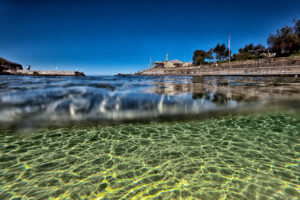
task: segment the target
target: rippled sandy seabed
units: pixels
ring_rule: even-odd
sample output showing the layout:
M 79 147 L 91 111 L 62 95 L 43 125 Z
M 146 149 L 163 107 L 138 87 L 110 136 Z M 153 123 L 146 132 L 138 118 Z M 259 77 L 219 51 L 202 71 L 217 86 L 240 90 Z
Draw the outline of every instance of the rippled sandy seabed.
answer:
M 216 119 L 215 118 L 199 121 L 138 123 L 80 127 L 39 129 L 25 134 L 8 131 L 1 131 L 1 149 L 0 168 L 1 192 L 0 199 L 50 199 L 197 199 L 299 199 L 300 167 L 300 113 L 287 113 L 273 112 L 265 115 L 229 116 Z
M 295 200 L 300 198 L 300 79 L 296 78 L 194 77 L 127 77 L 105 76 L 70 77 L 35 77 L 1 76 L 0 83 L 0 200 L 13 199 L 100 199 L 200 199 L 205 200 L 228 199 L 244 200 L 258 199 Z

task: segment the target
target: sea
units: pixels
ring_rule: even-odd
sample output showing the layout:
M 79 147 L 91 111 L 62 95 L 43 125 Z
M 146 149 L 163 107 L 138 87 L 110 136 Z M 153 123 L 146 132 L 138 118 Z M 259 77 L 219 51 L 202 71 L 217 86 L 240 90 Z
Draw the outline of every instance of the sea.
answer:
M 126 199 L 199 199 L 203 200 L 232 199 L 241 200 L 300 199 L 300 79 L 279 77 L 229 77 L 155 76 L 95 76 L 73 77 L 11 76 L 0 76 L 0 200 L 81 199 L 113 200 Z

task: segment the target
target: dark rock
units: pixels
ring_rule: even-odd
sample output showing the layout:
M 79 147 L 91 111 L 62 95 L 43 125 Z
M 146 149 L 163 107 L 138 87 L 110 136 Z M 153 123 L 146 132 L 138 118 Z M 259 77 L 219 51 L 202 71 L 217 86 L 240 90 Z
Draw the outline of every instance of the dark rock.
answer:
M 1 57 L 0 58 L 0 72 L 2 72 L 4 70 L 23 70 L 23 69 L 22 65 L 17 63 L 11 62 Z

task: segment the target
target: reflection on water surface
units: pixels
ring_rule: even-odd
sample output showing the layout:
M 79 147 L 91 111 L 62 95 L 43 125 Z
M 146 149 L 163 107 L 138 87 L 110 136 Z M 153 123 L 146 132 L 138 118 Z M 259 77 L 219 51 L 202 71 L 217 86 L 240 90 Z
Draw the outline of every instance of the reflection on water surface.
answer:
M 299 79 L 268 77 L 261 78 L 255 77 L 192 77 L 191 81 L 181 82 L 161 81 L 163 82 L 154 82 L 155 86 L 152 91 L 156 93 L 162 94 L 175 95 L 179 95 L 183 93 L 192 93 L 195 99 L 204 99 L 209 101 L 223 103 L 227 102 L 231 100 L 238 102 L 254 102 L 260 100 L 281 99 L 299 99 L 300 82 Z
M 275 78 L 215 77 L 146 77 L 130 76 L 126 77 L 108 76 L 82 77 L 35 77 L 1 76 L 0 83 L 0 127 L 42 127 L 56 125 L 65 125 L 69 123 L 75 124 L 87 122 L 123 121 L 132 120 L 130 121 L 149 120 L 178 116 L 183 117 L 193 115 L 202 115 L 209 112 L 218 114 L 229 110 L 240 110 L 255 111 L 262 108 L 266 109 L 270 107 L 289 107 L 291 103 L 277 103 L 285 101 L 293 101 L 293 107 L 297 107 L 299 100 L 299 79 Z

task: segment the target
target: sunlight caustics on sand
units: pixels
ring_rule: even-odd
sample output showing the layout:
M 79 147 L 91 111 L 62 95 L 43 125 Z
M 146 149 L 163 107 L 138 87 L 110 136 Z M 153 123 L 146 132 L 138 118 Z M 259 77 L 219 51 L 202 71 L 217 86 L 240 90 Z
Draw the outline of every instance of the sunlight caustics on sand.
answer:
M 10 131 L 1 131 L 1 154 L 0 165 L 1 199 L 12 199 L 16 197 L 23 197 L 29 199 L 174 199 L 300 199 L 299 187 L 300 175 L 300 115 L 293 113 L 281 113 L 277 112 L 264 115 L 255 115 L 227 117 L 202 121 L 137 123 L 97 126 L 40 129 L 24 135 Z

